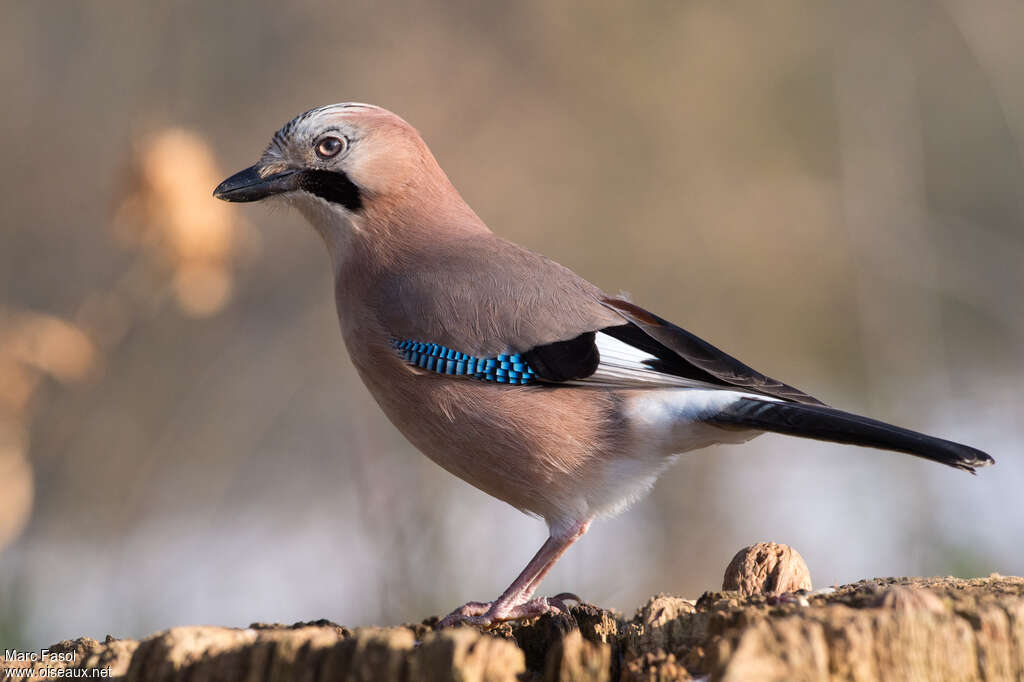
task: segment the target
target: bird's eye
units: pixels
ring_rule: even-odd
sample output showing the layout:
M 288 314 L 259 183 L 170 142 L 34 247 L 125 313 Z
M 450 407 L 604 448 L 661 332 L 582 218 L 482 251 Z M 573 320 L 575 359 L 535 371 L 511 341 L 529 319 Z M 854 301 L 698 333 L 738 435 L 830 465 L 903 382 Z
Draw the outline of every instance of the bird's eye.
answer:
M 324 159 L 331 158 L 339 154 L 345 148 L 345 140 L 334 136 L 321 139 L 316 145 L 315 150 L 318 156 Z

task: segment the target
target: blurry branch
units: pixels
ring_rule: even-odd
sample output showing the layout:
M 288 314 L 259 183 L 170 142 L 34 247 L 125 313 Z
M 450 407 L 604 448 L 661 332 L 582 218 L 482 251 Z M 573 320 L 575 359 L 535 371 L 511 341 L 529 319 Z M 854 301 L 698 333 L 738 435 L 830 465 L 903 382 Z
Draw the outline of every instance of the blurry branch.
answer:
M 33 311 L 0 308 L 0 501 L 0 550 L 14 540 L 28 523 L 34 497 L 34 476 L 28 456 L 28 425 L 41 408 L 40 389 L 47 376 L 66 386 L 96 376 L 103 361 L 119 344 L 135 322 L 154 313 L 170 291 L 180 310 L 193 318 L 214 315 L 228 303 L 233 286 L 233 263 L 244 241 L 240 238 L 245 228 L 224 205 L 211 197 L 211 189 L 221 177 L 208 147 L 196 134 L 171 128 L 140 141 L 129 164 L 128 180 L 118 201 L 113 227 L 116 238 L 139 255 L 108 289 L 90 292 L 79 304 L 71 320 Z
M 27 425 L 33 408 L 37 402 L 32 400 L 46 375 L 62 383 L 77 382 L 87 377 L 96 366 L 96 348 L 87 335 L 75 325 L 50 315 L 0 308 L 0 501 L 0 549 L 17 537 L 28 521 L 34 497 L 34 475 L 27 456 L 28 440 Z
M 212 189 L 221 178 L 209 147 L 197 135 L 181 129 L 168 129 L 143 140 L 136 148 L 127 184 L 115 217 L 115 234 L 125 244 L 142 250 L 156 268 L 169 268 L 172 292 L 180 309 L 189 316 L 200 317 L 215 314 L 230 300 L 233 282 L 231 267 L 232 257 L 238 247 L 241 227 L 227 205 L 211 198 Z
M 95 349 L 86 334 L 74 325 L 53 316 L 35 313 L 10 314 L 5 311 L 0 313 L 3 322 L 0 326 L 0 345 L 3 355 L 39 372 L 50 375 L 64 384 L 84 379 L 95 365 Z

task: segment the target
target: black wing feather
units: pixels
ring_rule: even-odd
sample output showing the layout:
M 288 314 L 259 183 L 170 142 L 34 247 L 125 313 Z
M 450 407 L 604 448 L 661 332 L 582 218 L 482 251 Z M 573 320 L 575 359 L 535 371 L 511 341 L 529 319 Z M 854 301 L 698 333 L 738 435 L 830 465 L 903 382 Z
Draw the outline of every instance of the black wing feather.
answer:
M 538 346 L 521 354 L 537 375 L 546 380 L 556 382 L 583 379 L 593 374 L 597 369 L 599 362 L 599 354 L 595 342 L 596 332 L 590 331 L 571 339 Z
M 651 355 L 655 358 L 644 362 L 653 371 L 731 388 L 735 388 L 734 384 L 729 383 L 689 362 L 675 352 L 667 348 L 639 327 L 631 323 L 604 328 L 600 331 L 642 351 Z
M 762 374 L 689 332 L 629 302 L 619 299 L 603 298 L 602 303 L 627 319 L 633 327 L 643 332 L 653 343 L 641 340 L 642 346 L 637 342 L 635 332 L 617 327 L 608 328 L 602 331 L 654 355 L 664 362 L 666 368 L 677 368 L 672 373 L 707 381 L 693 371 L 711 377 L 711 383 L 739 388 L 791 401 L 808 404 L 821 405 L 825 404 L 796 388 Z
M 801 403 L 821 405 L 820 401 L 797 389 L 760 373 L 685 330 L 639 307 L 620 299 L 602 298 L 601 302 L 624 318 L 626 323 L 583 333 L 571 339 L 540 345 L 521 354 L 540 378 L 552 382 L 582 380 L 594 374 L 601 361 L 595 339 L 597 331 L 611 336 L 654 357 L 647 363 L 653 371 L 732 389 L 739 389 Z

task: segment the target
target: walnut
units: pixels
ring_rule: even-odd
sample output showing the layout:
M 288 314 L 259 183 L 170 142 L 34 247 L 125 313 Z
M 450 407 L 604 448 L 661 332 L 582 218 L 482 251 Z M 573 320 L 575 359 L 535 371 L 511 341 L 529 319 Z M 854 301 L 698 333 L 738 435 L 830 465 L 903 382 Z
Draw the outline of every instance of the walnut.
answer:
M 809 570 L 801 555 L 794 549 L 785 545 L 774 543 L 759 543 L 740 550 L 733 558 L 726 570 L 723 582 L 723 590 L 737 590 L 744 596 L 759 594 L 777 594 L 812 589 L 812 585 Z

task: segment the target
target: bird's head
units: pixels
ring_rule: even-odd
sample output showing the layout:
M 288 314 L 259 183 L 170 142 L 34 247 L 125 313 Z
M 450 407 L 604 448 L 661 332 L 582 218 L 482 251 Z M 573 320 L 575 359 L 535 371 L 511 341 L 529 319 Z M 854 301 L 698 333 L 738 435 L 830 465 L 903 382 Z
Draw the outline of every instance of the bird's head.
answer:
M 282 197 L 301 210 L 322 233 L 331 231 L 334 224 L 354 225 L 359 229 L 395 222 L 403 217 L 418 220 L 413 214 L 432 205 L 435 214 L 447 204 L 448 213 L 461 200 L 416 130 L 401 118 L 387 110 L 369 104 L 341 103 L 312 109 L 294 118 L 277 131 L 258 163 L 227 178 L 214 191 L 214 196 L 225 201 L 244 202 L 258 201 L 272 197 Z

